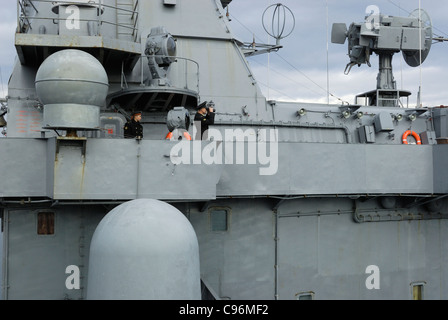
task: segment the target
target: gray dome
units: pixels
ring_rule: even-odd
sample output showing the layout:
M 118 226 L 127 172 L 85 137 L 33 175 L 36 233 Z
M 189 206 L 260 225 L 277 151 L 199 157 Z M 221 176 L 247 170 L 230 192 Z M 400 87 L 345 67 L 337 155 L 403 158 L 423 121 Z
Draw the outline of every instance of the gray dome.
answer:
M 147 199 L 140 199 L 124 203 L 111 211 L 104 217 L 95 230 L 90 247 L 87 295 L 88 299 L 171 299 L 189 300 L 201 298 L 200 285 L 199 251 L 196 235 L 190 223 L 182 213 L 172 206 L 162 201 Z
M 49 56 L 41 65 L 36 75 L 35 83 L 38 96 L 43 104 L 75 104 L 99 106 L 103 105 L 107 96 L 108 90 L 108 78 L 105 69 L 97 59 L 84 51 L 72 49 L 67 49 L 55 53 Z
M 43 128 L 69 129 L 99 129 L 99 119 L 100 107 L 104 105 L 107 97 L 109 87 L 107 74 L 104 68 L 96 58 L 84 51 L 72 49 L 67 49 L 55 53 L 51 55 L 42 63 L 37 72 L 35 81 L 36 91 L 40 100 L 44 105 L 43 124 Z

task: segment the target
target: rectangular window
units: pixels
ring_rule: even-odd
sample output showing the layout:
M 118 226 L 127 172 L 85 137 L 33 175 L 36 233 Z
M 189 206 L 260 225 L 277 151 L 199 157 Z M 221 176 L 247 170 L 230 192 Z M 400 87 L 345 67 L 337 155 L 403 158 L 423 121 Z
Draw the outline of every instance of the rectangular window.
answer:
M 54 212 L 39 212 L 37 215 L 37 234 L 40 235 L 50 235 L 54 234 L 54 225 L 55 217 Z
M 214 208 L 216 209 L 210 209 L 210 227 L 211 231 L 218 232 L 224 232 L 228 230 L 228 210 L 224 209 L 220 209 Z

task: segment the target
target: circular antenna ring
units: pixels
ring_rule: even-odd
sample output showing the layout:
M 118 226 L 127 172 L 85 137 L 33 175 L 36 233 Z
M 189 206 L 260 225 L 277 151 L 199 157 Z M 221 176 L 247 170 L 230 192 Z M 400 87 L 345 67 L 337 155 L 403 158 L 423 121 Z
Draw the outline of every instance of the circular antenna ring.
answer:
M 280 3 L 276 3 L 266 8 L 263 14 L 262 22 L 264 30 L 272 37 L 276 39 L 278 44 L 281 39 L 285 38 L 290 35 L 293 31 L 295 27 L 295 18 L 293 12 L 286 6 Z M 265 16 L 268 10 L 274 7 L 271 22 L 271 31 L 268 31 L 265 21 Z M 290 31 L 286 33 L 286 22 L 288 13 L 292 18 L 292 26 Z

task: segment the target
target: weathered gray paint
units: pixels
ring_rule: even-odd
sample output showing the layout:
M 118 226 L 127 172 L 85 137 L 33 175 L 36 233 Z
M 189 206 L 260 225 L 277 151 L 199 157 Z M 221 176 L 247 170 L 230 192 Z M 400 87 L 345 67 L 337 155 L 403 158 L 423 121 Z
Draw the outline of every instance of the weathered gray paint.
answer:
M 172 164 L 169 151 L 179 142 L 142 140 L 140 143 L 132 139 L 85 139 L 86 146 L 85 157 L 82 153 L 83 140 L 75 140 L 78 145 L 63 145 L 65 140 L 51 139 L 1 139 L 0 143 L 1 149 L 9 151 L 1 154 L 0 166 L 9 185 L 2 192 L 4 196 L 17 197 L 26 195 L 45 196 L 56 199 L 131 199 L 143 197 L 172 200 L 177 199 L 213 199 L 217 196 L 259 195 L 344 194 L 421 194 L 446 193 L 448 189 L 444 178 L 445 172 L 444 164 L 439 155 L 446 152 L 443 146 L 425 146 L 407 145 L 399 146 L 377 145 L 341 144 L 279 143 L 278 171 L 272 175 L 259 175 L 260 168 L 267 168 L 271 164 L 235 164 L 226 164 L 225 159 L 218 163 L 206 166 L 206 172 L 200 164 L 193 164 L 193 151 L 189 164 Z M 416 163 L 435 164 L 411 168 L 405 164 L 407 158 Z M 258 146 L 240 142 L 234 145 L 235 154 L 239 144 L 244 144 L 245 152 Z M 17 164 L 11 168 L 9 160 L 12 155 L 16 156 Z M 28 171 L 27 179 L 20 178 L 21 174 Z M 212 144 L 216 142 L 202 142 L 202 147 Z M 22 161 L 34 163 L 32 168 Z M 355 155 L 349 162 L 346 155 Z M 56 143 L 60 143 L 59 150 L 56 154 Z M 15 149 L 20 143 L 21 149 Z
M 163 200 L 178 208 L 190 221 L 198 237 L 201 278 L 220 299 L 297 299 L 301 293 L 313 293 L 315 299 L 411 299 L 411 283 L 425 283 L 424 294 L 427 299 L 447 299 L 447 233 L 448 193 L 447 146 L 433 141 L 448 136 L 446 111 L 441 108 L 409 109 L 388 107 L 332 105 L 267 101 L 253 77 L 243 52 L 234 40 L 220 2 L 208 0 L 180 1 L 166 7 L 162 1 L 139 1 L 137 33 L 116 33 L 134 25 L 130 14 L 117 18 L 116 9 L 107 7 L 101 18 L 112 23 L 120 21 L 120 27 L 103 22 L 99 36 L 57 34 L 60 27 L 50 19 L 32 19 L 33 28 L 16 34 L 16 46 L 19 57 L 9 83 L 8 116 L 8 138 L 0 139 L 1 207 L 3 211 L 3 299 L 85 299 L 88 285 L 88 254 L 93 233 L 102 218 L 116 206 L 129 200 L 147 198 Z M 86 50 L 103 64 L 109 80 L 109 92 L 100 116 L 123 111 L 129 113 L 139 97 L 149 98 L 143 114 L 144 140 L 122 139 L 121 133 L 100 139 L 97 131 L 78 131 L 78 137 L 67 138 L 64 131 L 43 130 L 43 107 L 34 88 L 35 74 L 43 60 L 53 52 L 68 47 Z M 264 164 L 236 164 L 222 163 L 176 164 L 168 155 L 180 142 L 164 140 L 167 133 L 166 115 L 171 106 L 165 102 L 154 106 L 149 103 L 163 96 L 170 100 L 170 93 L 214 101 L 218 110 L 213 141 L 186 142 L 202 151 L 209 147 L 240 146 L 247 152 L 267 140 L 267 148 L 278 146 L 278 170 L 271 175 L 259 175 Z M 174 63 L 168 72 L 173 87 L 143 85 L 150 77 L 146 58 L 140 59 L 148 33 L 154 26 L 164 26 L 177 40 L 178 56 L 197 63 L 197 69 Z M 42 211 L 55 212 L 55 234 L 37 235 L 37 214 Z M 228 210 L 228 231 L 215 232 L 210 230 L 210 215 L 213 209 Z M 368 265 L 377 265 L 381 271 L 381 290 L 368 290 L 365 285 Z M 69 290 L 65 285 L 68 265 L 80 266 L 81 289 Z M 424 145 L 402 145 L 402 134 L 410 129 L 421 135 Z M 38 18 L 54 17 L 49 3 L 36 1 L 40 12 L 31 12 Z M 236 137 L 226 135 L 226 129 L 240 129 L 248 141 L 231 143 Z M 126 103 L 119 109 L 107 103 L 121 95 Z M 237 155 L 226 157 L 231 151 L 224 149 L 223 159 L 236 161 Z M 186 103 L 192 116 L 196 112 L 190 99 Z M 415 111 L 419 116 L 412 123 L 407 116 Z M 341 114 L 348 106 L 352 113 L 347 119 Z M 131 0 L 120 0 L 120 4 L 132 4 Z M 184 159 L 194 162 L 194 153 Z M 361 118 L 354 117 L 359 110 L 364 114 Z
M 5 223 L 3 258 L 4 271 L 2 279 L 3 287 L 3 298 L 12 300 L 23 299 L 86 299 L 87 273 L 90 240 L 97 224 L 106 213 L 104 208 L 95 208 L 87 206 L 78 206 L 73 211 L 58 207 L 47 208 L 42 203 L 32 206 L 23 205 L 12 209 L 6 209 L 4 219 Z M 55 235 L 38 235 L 36 231 L 37 227 L 37 213 L 45 211 L 55 212 Z M 79 291 L 66 289 L 65 282 L 69 274 L 65 274 L 68 265 L 75 265 L 79 267 L 81 274 Z

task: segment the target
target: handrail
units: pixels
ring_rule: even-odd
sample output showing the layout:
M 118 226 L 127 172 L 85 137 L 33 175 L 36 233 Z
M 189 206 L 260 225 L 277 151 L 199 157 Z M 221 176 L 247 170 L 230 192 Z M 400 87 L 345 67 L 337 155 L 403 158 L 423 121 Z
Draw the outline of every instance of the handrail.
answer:
M 403 109 L 404 108 L 408 108 L 409 106 L 409 97 L 405 96 L 407 100 L 406 101 L 406 105 L 405 107 L 402 100 L 401 102 L 400 90 L 398 89 L 377 89 L 375 90 L 376 94 L 375 96 L 377 100 L 377 102 L 382 101 L 390 101 L 395 102 L 396 105 L 401 105 Z M 373 91 L 371 92 L 367 92 L 363 94 L 360 94 L 355 97 L 355 104 L 358 104 L 358 98 L 362 98 L 365 99 L 364 104 L 365 106 L 369 105 L 367 103 L 370 96 Z M 380 92 L 390 92 L 396 94 L 396 96 L 394 97 L 380 97 Z
M 133 15 L 132 13 L 131 19 L 134 19 L 134 13 L 138 11 L 135 10 L 137 10 L 139 2 L 139 0 L 136 0 L 133 8 Z
M 154 55 L 154 57 L 168 58 L 173 59 L 177 64 L 178 60 L 183 60 L 185 64 L 185 76 L 184 81 L 180 80 L 180 82 L 184 85 L 183 89 L 190 90 L 189 81 L 189 76 L 191 77 L 192 74 L 196 74 L 196 82 L 195 87 L 196 87 L 195 91 L 199 94 L 199 63 L 191 59 L 182 57 L 175 56 L 159 55 Z M 152 57 L 152 55 L 141 55 L 139 58 L 141 64 L 141 68 L 140 85 L 144 87 L 144 79 L 143 66 L 144 66 L 143 62 L 143 58 Z M 122 61 L 121 85 L 122 90 L 128 88 L 125 75 L 123 71 L 125 62 L 130 59 L 126 59 Z M 189 62 L 196 66 L 196 72 L 189 72 Z M 126 83 L 126 88 L 122 85 Z M 175 79 L 178 80 L 180 79 Z
M 136 0 L 134 5 L 133 10 L 134 11 L 131 16 L 131 20 L 134 21 L 134 29 L 132 34 L 134 37 L 134 42 L 136 41 L 138 34 L 138 33 L 134 31 L 137 30 L 136 25 L 137 27 L 138 20 L 138 11 L 137 11 L 139 4 L 139 0 Z M 137 13 L 135 16 L 135 19 L 134 17 L 134 13 Z
M 18 10 L 20 6 L 20 8 L 23 14 L 24 13 L 25 13 L 25 10 L 23 6 L 23 1 L 25 0 L 19 0 L 18 3 Z M 28 27 L 29 25 L 30 29 L 32 29 L 31 24 L 27 16 L 24 14 L 24 18 L 27 20 L 28 24 Z M 18 15 L 18 22 L 20 21 L 20 17 Z M 18 31 L 22 30 L 21 29 L 20 27 Z M 35 9 L 34 5 L 33 6 Z
M 136 42 L 138 33 L 137 21 L 139 13 L 138 10 L 138 0 L 135 3 L 132 10 L 111 5 L 103 4 L 101 0 L 98 2 L 89 2 L 84 4 L 98 5 L 99 8 L 110 8 L 122 13 L 125 12 L 129 14 L 130 24 L 125 24 L 108 20 L 102 20 L 102 14 L 98 14 L 96 22 L 98 23 L 98 33 L 101 34 L 101 26 L 104 24 L 114 25 L 123 28 L 132 30 L 130 35 Z M 30 20 L 51 20 L 55 23 L 63 19 L 55 17 L 50 10 L 46 16 L 41 10 L 39 16 L 32 16 L 26 13 L 26 9 L 23 5 L 25 0 L 17 0 L 17 13 L 18 33 L 23 33 L 23 22 L 25 19 L 31 30 L 32 29 Z M 60 0 L 62 1 L 44 0 L 31 0 L 38 3 L 65 4 L 77 5 L 72 1 L 68 1 Z M 38 14 L 39 12 L 35 5 L 28 0 Z M 79 19 L 79 21 L 96 21 L 91 19 Z M 79 3 L 80 6 L 85 3 Z

